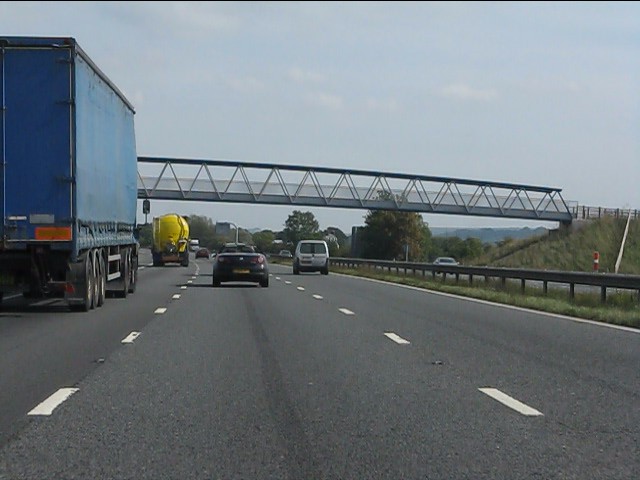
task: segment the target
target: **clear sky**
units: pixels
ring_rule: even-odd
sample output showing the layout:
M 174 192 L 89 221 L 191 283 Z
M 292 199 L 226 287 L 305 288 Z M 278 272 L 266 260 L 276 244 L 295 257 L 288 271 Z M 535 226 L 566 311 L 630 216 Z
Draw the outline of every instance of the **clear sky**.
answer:
M 221 159 L 348 168 L 499 181 L 561 188 L 564 199 L 586 205 L 640 209 L 640 2 L 472 2 L 392 2 L 0 2 L 0 35 L 71 36 L 135 106 L 137 155 Z M 170 212 L 205 215 L 219 221 L 231 221 L 245 228 L 263 227 L 281 230 L 292 207 L 152 202 L 152 215 Z M 362 224 L 366 210 L 302 209 L 313 211 L 322 228 L 335 225 L 348 233 L 352 225 Z M 431 226 L 512 226 L 540 224 L 436 215 L 423 216 Z

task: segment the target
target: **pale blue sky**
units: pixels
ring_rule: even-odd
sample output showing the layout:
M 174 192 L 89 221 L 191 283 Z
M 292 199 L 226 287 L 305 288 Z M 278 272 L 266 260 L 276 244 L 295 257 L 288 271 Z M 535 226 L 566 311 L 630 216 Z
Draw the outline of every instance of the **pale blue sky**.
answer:
M 561 187 L 565 200 L 595 206 L 640 208 L 640 2 L 401 3 L 275 2 L 1 2 L 0 7 L 1 35 L 71 36 L 134 104 L 138 154 L 367 169 Z M 154 202 L 151 213 L 195 213 L 245 226 L 281 229 L 292 208 L 282 207 Z M 365 211 L 312 209 L 323 228 L 332 224 L 348 232 L 353 224 L 362 224 Z M 525 223 L 428 215 L 423 218 L 434 226 L 520 225 Z

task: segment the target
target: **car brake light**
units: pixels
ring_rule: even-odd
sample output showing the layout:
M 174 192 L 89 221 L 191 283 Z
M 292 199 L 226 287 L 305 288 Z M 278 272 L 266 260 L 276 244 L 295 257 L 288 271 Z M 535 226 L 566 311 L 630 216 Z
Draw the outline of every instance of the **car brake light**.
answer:
M 225 257 L 219 256 L 218 255 L 217 262 L 220 263 L 224 263 L 225 261 Z
M 261 255 L 260 255 L 256 257 L 252 257 L 250 260 L 250 263 L 257 264 L 255 263 L 260 264 L 264 263 L 264 257 Z

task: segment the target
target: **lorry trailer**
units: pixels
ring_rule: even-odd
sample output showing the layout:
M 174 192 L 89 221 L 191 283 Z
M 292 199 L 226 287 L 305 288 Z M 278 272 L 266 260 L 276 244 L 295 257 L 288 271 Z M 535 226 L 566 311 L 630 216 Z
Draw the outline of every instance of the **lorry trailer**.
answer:
M 79 46 L 74 38 L 34 37 L 0 37 L 0 153 L 1 157 L 0 184 L 0 217 L 0 300 L 6 292 L 20 291 L 27 297 L 63 297 L 71 308 L 84 311 L 103 305 L 108 292 L 124 297 L 136 290 L 139 247 L 136 220 L 137 190 L 137 159 L 134 126 L 134 107 Z

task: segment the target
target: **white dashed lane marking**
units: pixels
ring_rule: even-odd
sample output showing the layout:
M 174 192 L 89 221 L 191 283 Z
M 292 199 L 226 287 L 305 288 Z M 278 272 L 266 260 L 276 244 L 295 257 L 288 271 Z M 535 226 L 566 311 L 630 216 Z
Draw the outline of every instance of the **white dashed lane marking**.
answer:
M 492 398 L 525 416 L 539 416 L 543 414 L 537 410 L 515 399 L 495 388 L 479 388 L 479 390 Z
M 28 415 L 39 415 L 46 416 L 51 415 L 54 409 L 69 398 L 73 394 L 78 391 L 78 388 L 61 388 L 29 412 L 28 411 Z
M 135 332 L 131 332 L 126 338 L 121 341 L 121 343 L 126 344 L 133 343 L 134 340 L 139 336 L 141 332 L 137 332 L 133 331 Z
M 275 277 L 276 280 L 279 281 L 282 279 L 279 277 Z
M 183 289 L 187 289 L 187 287 L 188 286 L 184 285 L 179 288 Z
M 157 308 L 154 312 L 156 314 L 164 314 L 167 310 L 167 308 L 163 308 L 165 307 L 161 308 Z
M 285 281 L 285 284 L 289 285 L 292 283 L 289 281 Z
M 305 291 L 305 288 L 300 286 L 299 287 L 298 285 L 297 290 L 301 291 Z
M 411 343 L 407 340 L 403 338 L 392 332 L 387 332 L 383 334 L 393 341 L 399 344 L 404 345 L 410 344 Z
M 324 298 L 320 295 L 315 294 L 314 293 L 313 298 L 318 300 L 322 300 Z
M 174 294 L 172 297 L 172 299 L 180 299 L 181 295 L 179 294 Z
M 348 309 L 344 308 L 339 308 L 339 311 L 344 314 L 347 315 L 354 315 L 356 314 L 352 311 Z

